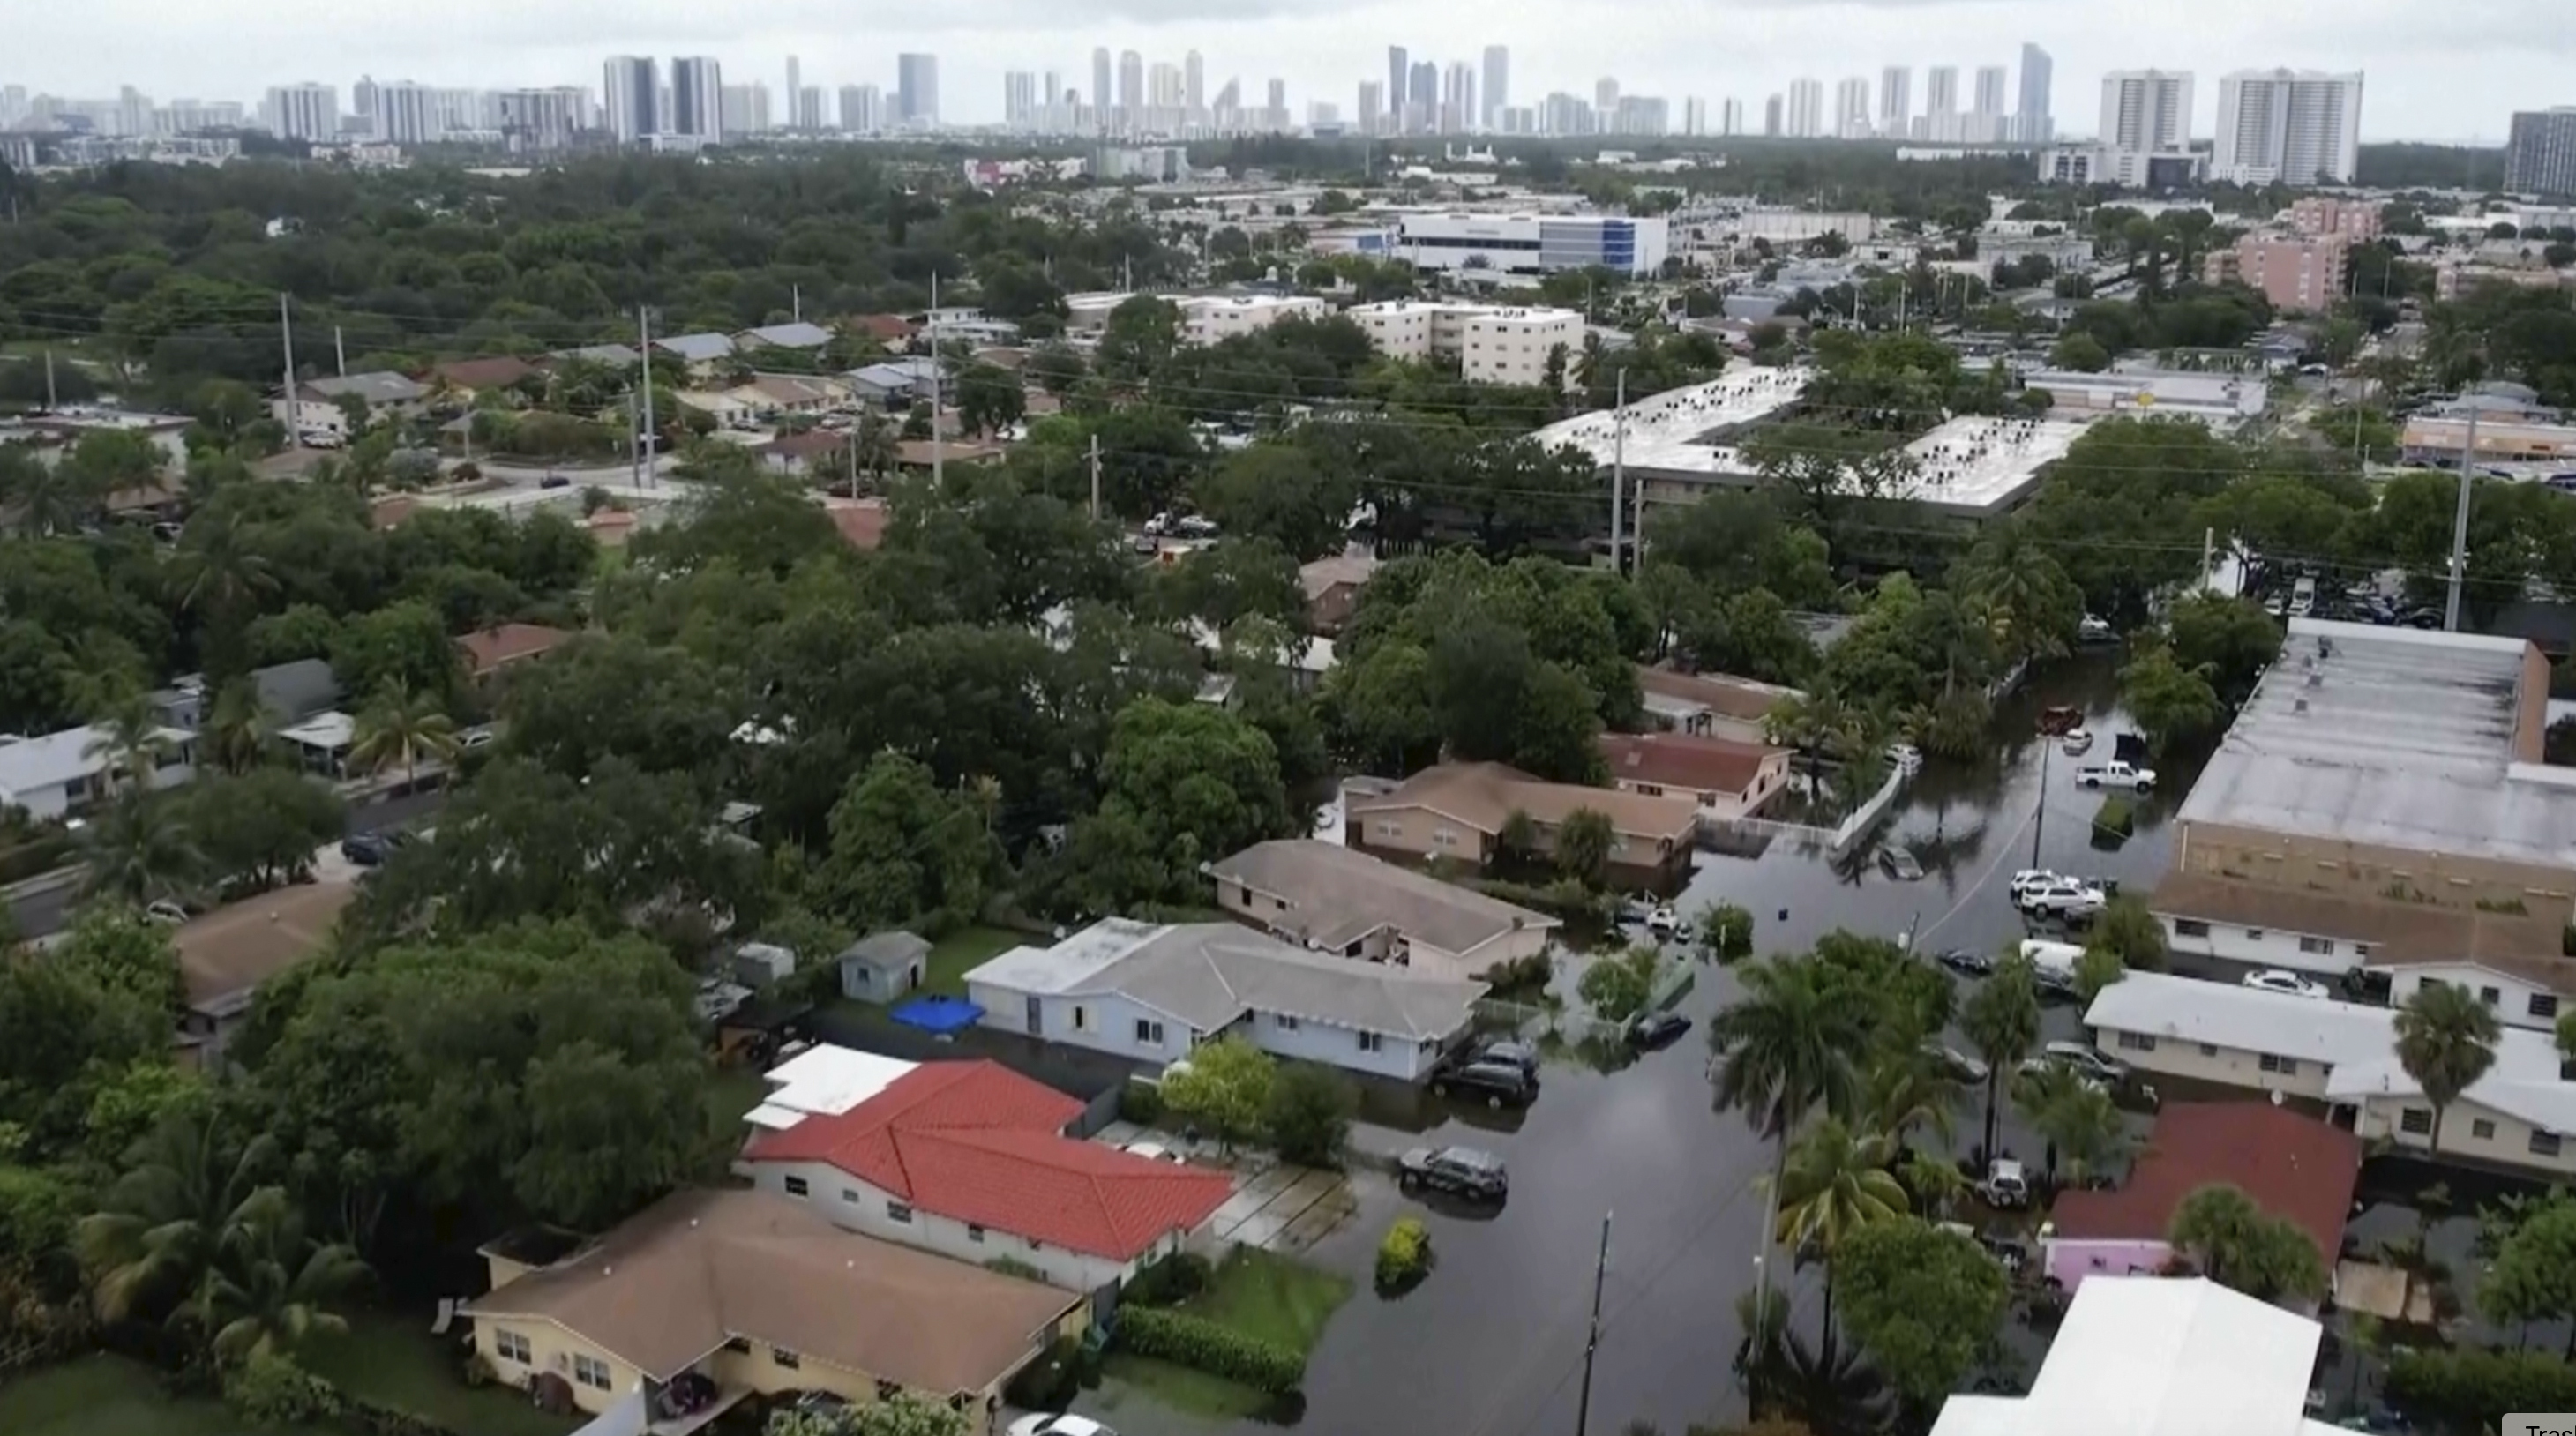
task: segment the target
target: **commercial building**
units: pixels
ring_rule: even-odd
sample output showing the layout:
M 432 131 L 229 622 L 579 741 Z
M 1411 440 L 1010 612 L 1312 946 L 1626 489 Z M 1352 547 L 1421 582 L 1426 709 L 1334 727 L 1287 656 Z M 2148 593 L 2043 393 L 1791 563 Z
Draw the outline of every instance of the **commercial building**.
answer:
M 1511 274 L 1534 275 L 1599 266 L 1643 277 L 1658 272 L 1669 254 L 1669 225 L 1664 217 L 1542 214 L 1537 212 L 1498 214 L 1453 211 L 1404 213 L 1397 218 L 1391 254 L 1419 268 L 1442 270 L 1479 269 Z
M 2374 201 L 2322 196 L 2307 196 L 2294 201 L 2284 216 L 2292 231 L 2304 237 L 2340 236 L 2358 244 L 2376 240 L 2382 232 L 2381 206 Z
M 2217 181 L 2248 185 L 2350 184 L 2356 171 L 2363 75 L 2282 70 L 2234 72 L 2222 77 L 2210 175 Z
M 2176 815 L 2175 869 L 2317 892 L 2367 896 L 2399 891 L 2410 901 L 2452 908 L 2496 907 L 2564 921 L 2576 916 L 2576 770 L 2542 764 L 2550 668 L 2540 651 L 2523 640 L 2299 618 L 2290 620 L 2283 653 L 2257 684 Z
M 2506 153 L 2505 188 L 2511 192 L 2549 196 L 2576 195 L 2576 106 L 2561 106 L 2542 111 L 2517 112 L 2512 115 Z
M 903 53 L 898 56 L 898 75 L 895 118 L 906 127 L 933 128 L 939 123 L 938 64 L 936 55 L 921 53 Z
M 2350 239 L 2339 235 L 2308 237 L 2256 233 L 2242 236 L 2233 247 L 2212 252 L 2205 263 L 2205 278 L 2212 283 L 2239 282 L 2262 293 L 2276 309 L 2316 313 L 2324 312 L 2343 296 Z
M 2105 1436 L 2334 1436 L 2339 1428 L 2304 1415 L 2323 1333 L 2319 1322 L 2201 1279 L 2122 1275 L 2097 1277 L 2079 1287 L 2027 1395 L 1955 1395 L 1946 1400 L 1930 1436 L 2053 1436 L 2079 1429 Z
M 661 132 L 658 109 L 661 92 L 656 61 L 649 57 L 617 56 L 604 61 L 602 98 L 606 130 L 621 144 L 635 143 Z
M 2475 460 L 2485 464 L 2524 464 L 2554 466 L 2576 464 L 2576 427 L 2500 416 L 2482 408 L 2475 433 Z M 2442 462 L 2455 465 L 2468 450 L 2470 440 L 2468 416 L 2463 413 L 2422 413 L 2409 418 L 2401 435 L 2401 450 L 2408 462 Z
M 2020 81 L 2013 139 L 2023 144 L 2044 145 L 2054 139 L 2054 123 L 2052 115 L 2053 61 L 2047 52 L 2035 44 L 2025 43 L 2020 50 Z
M 1207 1042 L 1235 1035 L 1272 1054 L 1400 1080 L 1421 1081 L 1468 1028 L 1485 985 L 1314 953 L 1229 922 L 1162 925 L 1110 917 L 1047 947 L 1017 947 L 968 972 L 966 987 L 985 1027 L 1090 1049 L 1157 1067 L 1182 1059 Z
M 2141 1073 L 2304 1100 L 2361 1139 L 2426 1153 L 2436 1146 L 2432 1103 L 2397 1058 L 2393 1009 L 2336 1000 L 2311 998 L 2165 974 L 2137 972 L 2103 989 L 2084 1014 L 2096 1046 Z M 2563 1139 L 2576 1131 L 2576 1081 L 2568 1080 L 2550 1033 L 2507 1025 L 2494 1046 L 2494 1065 L 2446 1108 L 2439 1134 L 2440 1156 L 2556 1175 L 2576 1173 L 2576 1148 Z
M 714 58 L 700 56 L 674 59 L 671 66 L 671 112 L 665 127 L 670 133 L 689 136 L 711 143 L 718 142 L 724 137 L 721 66 Z
M 2076 419 L 2126 414 L 2135 417 L 2189 417 L 2218 428 L 2231 428 L 2266 412 L 2270 393 L 2265 375 L 2183 370 L 2115 370 L 2102 372 L 2044 371 L 2023 376 L 2026 388 L 2048 392 L 2052 399 L 2051 414 Z
M 1546 381 L 1551 355 L 1561 350 L 1569 356 L 1580 350 L 1583 339 L 1583 318 L 1577 311 L 1551 308 L 1498 306 L 1446 301 L 1398 300 L 1351 307 L 1343 314 L 1366 331 L 1381 352 L 1400 359 L 1451 358 L 1459 363 L 1462 377 L 1470 382 L 1540 385 Z M 1570 386 L 1574 375 L 1569 361 L 1558 382 Z
M 1308 949 L 1363 961 L 1388 964 L 1429 976 L 1470 980 L 1546 950 L 1559 920 L 1327 841 L 1286 838 L 1259 844 L 1204 867 L 1216 889 L 1219 905 L 1240 918 Z
M 1211 344 L 1227 338 L 1254 333 L 1288 317 L 1319 319 L 1330 316 L 1330 307 L 1324 300 L 1310 296 L 1244 295 L 1189 297 L 1176 301 L 1183 312 L 1183 341 L 1195 345 Z

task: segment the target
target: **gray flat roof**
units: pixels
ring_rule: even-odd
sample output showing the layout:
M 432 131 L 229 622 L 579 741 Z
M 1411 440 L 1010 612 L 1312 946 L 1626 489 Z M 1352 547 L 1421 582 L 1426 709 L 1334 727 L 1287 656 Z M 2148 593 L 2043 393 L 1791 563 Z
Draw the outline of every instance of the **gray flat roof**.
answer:
M 2522 692 L 2530 647 L 2523 640 L 2293 618 L 2282 656 L 2261 680 L 2179 811 L 2179 820 L 2531 864 L 2576 865 L 2576 771 L 2520 761 L 2518 737 L 2531 696 Z

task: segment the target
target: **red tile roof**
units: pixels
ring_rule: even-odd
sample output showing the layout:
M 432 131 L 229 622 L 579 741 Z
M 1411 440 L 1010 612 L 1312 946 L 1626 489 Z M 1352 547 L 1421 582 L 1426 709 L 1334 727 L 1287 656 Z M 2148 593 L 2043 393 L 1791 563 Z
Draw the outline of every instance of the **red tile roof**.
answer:
M 2293 1221 L 2313 1239 L 2329 1271 L 2337 1260 L 2363 1153 L 2357 1136 L 2292 1110 L 2252 1102 L 2173 1104 L 2162 1109 L 2125 1185 L 2114 1191 L 2070 1190 L 2059 1194 L 2051 1214 L 2060 1240 L 2162 1240 L 2182 1199 L 2201 1187 L 2225 1182 L 2244 1190 L 2263 1212 Z
M 844 541 L 854 548 L 864 551 L 874 551 L 880 547 L 891 524 L 891 513 L 882 502 L 868 500 L 859 502 L 827 505 L 830 517 Z
M 469 633 L 456 640 L 473 675 L 481 677 L 511 664 L 539 656 L 573 637 L 569 631 L 544 625 L 512 622 Z
M 1753 786 L 1766 759 L 1785 750 L 1712 737 L 1680 734 L 1605 734 L 1599 742 L 1613 780 L 1697 792 L 1742 794 Z
M 812 1116 L 785 1130 L 760 1134 L 745 1149 L 746 1160 L 825 1162 L 930 1213 L 1091 1255 L 1130 1261 L 1176 1230 L 1189 1231 L 1204 1223 L 1231 1194 L 1230 1179 L 1062 1135 L 1084 1104 L 989 1061 L 924 1063 L 844 1114 Z

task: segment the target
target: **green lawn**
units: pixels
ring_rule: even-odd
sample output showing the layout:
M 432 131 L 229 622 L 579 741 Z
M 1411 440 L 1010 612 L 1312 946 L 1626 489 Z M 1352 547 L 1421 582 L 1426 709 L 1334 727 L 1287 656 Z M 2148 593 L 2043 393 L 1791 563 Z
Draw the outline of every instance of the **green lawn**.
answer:
M 1305 1354 L 1311 1353 L 1333 1313 L 1352 1295 L 1352 1283 L 1344 1277 L 1267 1250 L 1238 1248 L 1217 1267 L 1210 1289 L 1185 1303 L 1182 1309 Z
M 1130 1396 L 1139 1396 L 1181 1413 L 1214 1422 L 1228 1423 L 1259 1417 L 1272 1406 L 1272 1399 L 1236 1382 L 1176 1364 L 1113 1351 L 1103 1359 L 1099 1414 L 1114 1416 Z
M 564 1436 L 581 1423 L 537 1411 L 520 1392 L 500 1386 L 469 1388 L 456 1373 L 443 1339 L 428 1334 L 426 1313 L 416 1319 L 380 1312 L 352 1313 L 347 1335 L 317 1337 L 298 1353 L 302 1364 L 351 1395 L 429 1419 L 449 1429 L 478 1436 Z
M 922 992 L 965 997 L 965 973 L 996 956 L 1032 940 L 1031 935 L 996 927 L 970 926 L 952 933 L 935 943 L 930 951 Z
M 765 1098 L 769 1089 L 763 1073 L 755 1066 L 721 1068 L 715 1072 L 704 1094 L 714 1129 L 720 1134 L 737 1135 L 747 1114 Z
M 173 1400 L 162 1393 L 157 1374 L 145 1365 L 120 1357 L 95 1355 L 0 1382 L 0 1430 L 12 1436 L 257 1436 L 256 1430 L 237 1420 L 221 1403 L 208 1399 Z

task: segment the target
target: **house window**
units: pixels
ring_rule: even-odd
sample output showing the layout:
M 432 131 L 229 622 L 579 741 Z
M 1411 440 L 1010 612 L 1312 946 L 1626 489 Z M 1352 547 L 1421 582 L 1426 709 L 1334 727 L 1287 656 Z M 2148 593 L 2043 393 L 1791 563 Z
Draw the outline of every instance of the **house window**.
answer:
M 1358 1049 L 1363 1052 L 1376 1053 L 1382 1049 L 1382 1038 L 1380 1033 L 1366 1031 L 1357 1033 Z
M 603 1391 L 611 1390 L 612 1381 L 608 1366 L 604 1361 L 587 1355 L 576 1354 L 573 1359 L 573 1369 L 576 1382 Z
M 1298 1017 L 1284 1013 L 1274 1015 L 1273 1019 L 1274 1025 L 1278 1030 L 1287 1031 L 1294 1031 L 1299 1029 L 1300 1021 Z
M 2554 1158 L 2561 1154 L 2561 1139 L 2558 1134 L 2535 1130 L 2530 1137 L 2528 1147 L 2530 1152 L 2535 1155 Z
M 2141 1051 L 2154 1051 L 2158 1041 L 2153 1035 L 2126 1031 L 2118 1034 L 2117 1045 L 2123 1049 Z
M 524 1365 L 532 1362 L 533 1356 L 531 1344 L 525 1334 L 503 1329 L 495 1332 L 495 1357 Z
M 2490 1007 L 2497 1006 L 2500 1002 L 2500 990 L 2493 986 L 2482 986 L 2479 993 L 2481 1002 L 2485 1005 Z
M 1087 1008 L 1081 1005 L 1075 1005 L 1072 1010 L 1072 1026 L 1075 1031 L 1088 1031 L 1090 1026 L 1089 1015 Z
M 2259 928 L 2248 928 L 2244 931 L 2248 940 L 2261 941 L 2266 937 L 2266 930 Z
M 1036 1252 L 1044 1250 L 1044 1245 L 1041 1240 L 1034 1238 L 1026 1238 L 1026 1246 L 1029 1251 Z
M 2305 954 L 2320 955 L 2331 955 L 2335 949 L 2335 944 L 2331 939 L 2303 936 L 2299 940 L 2300 951 Z
M 1432 839 L 1435 845 L 1445 847 L 1457 846 L 1458 836 L 1454 829 L 1443 826 L 1433 828 Z
M 1138 1043 L 1160 1047 L 1164 1041 L 1164 1028 L 1161 1022 L 1138 1018 L 1135 1023 L 1135 1038 Z
M 2219 1055 L 2219 1050 L 2216 1044 L 2202 1042 L 2199 1046 L 2200 1056 L 2214 1058 Z
M 808 1195 L 809 1184 L 806 1178 L 794 1175 L 788 1175 L 783 1178 L 783 1186 L 787 1195 L 802 1197 Z
M 2425 1135 L 2432 1131 L 2432 1112 L 2425 1108 L 2407 1108 L 2402 1110 L 2400 1118 L 2400 1131 L 2410 1134 Z
M 886 1214 L 890 1221 L 903 1224 L 910 1224 L 913 1218 L 913 1209 L 906 1203 L 890 1200 L 886 1204 Z
M 795 1369 L 800 1366 L 800 1356 L 796 1351 L 782 1347 L 772 1346 L 771 1351 L 772 1362 L 780 1368 Z
M 967 1238 L 971 1243 L 982 1244 L 986 1239 L 986 1229 L 979 1225 L 969 1224 L 967 1228 Z
M 2176 919 L 2174 925 L 2175 934 L 2179 937 L 2207 937 L 2210 931 L 2210 926 L 2206 921 L 2191 919 Z
M 857 1204 L 861 1199 L 858 1191 L 851 1188 L 842 1188 L 841 1193 L 841 1199 L 848 1204 Z
M 2261 1071 L 2283 1075 L 2295 1075 L 2299 1068 L 2295 1059 L 2265 1053 L 2260 1055 L 2258 1065 Z
M 2528 1002 L 2528 1015 L 2536 1018 L 2553 1019 L 2557 1016 L 2559 1008 L 2559 998 L 2554 994 L 2542 993 L 2532 995 Z
M 2483 1119 L 2475 1119 L 2472 1123 L 2471 1133 L 2473 1138 L 2481 1140 L 2491 1140 L 2495 1135 L 2496 1128 L 2493 1120 Z

